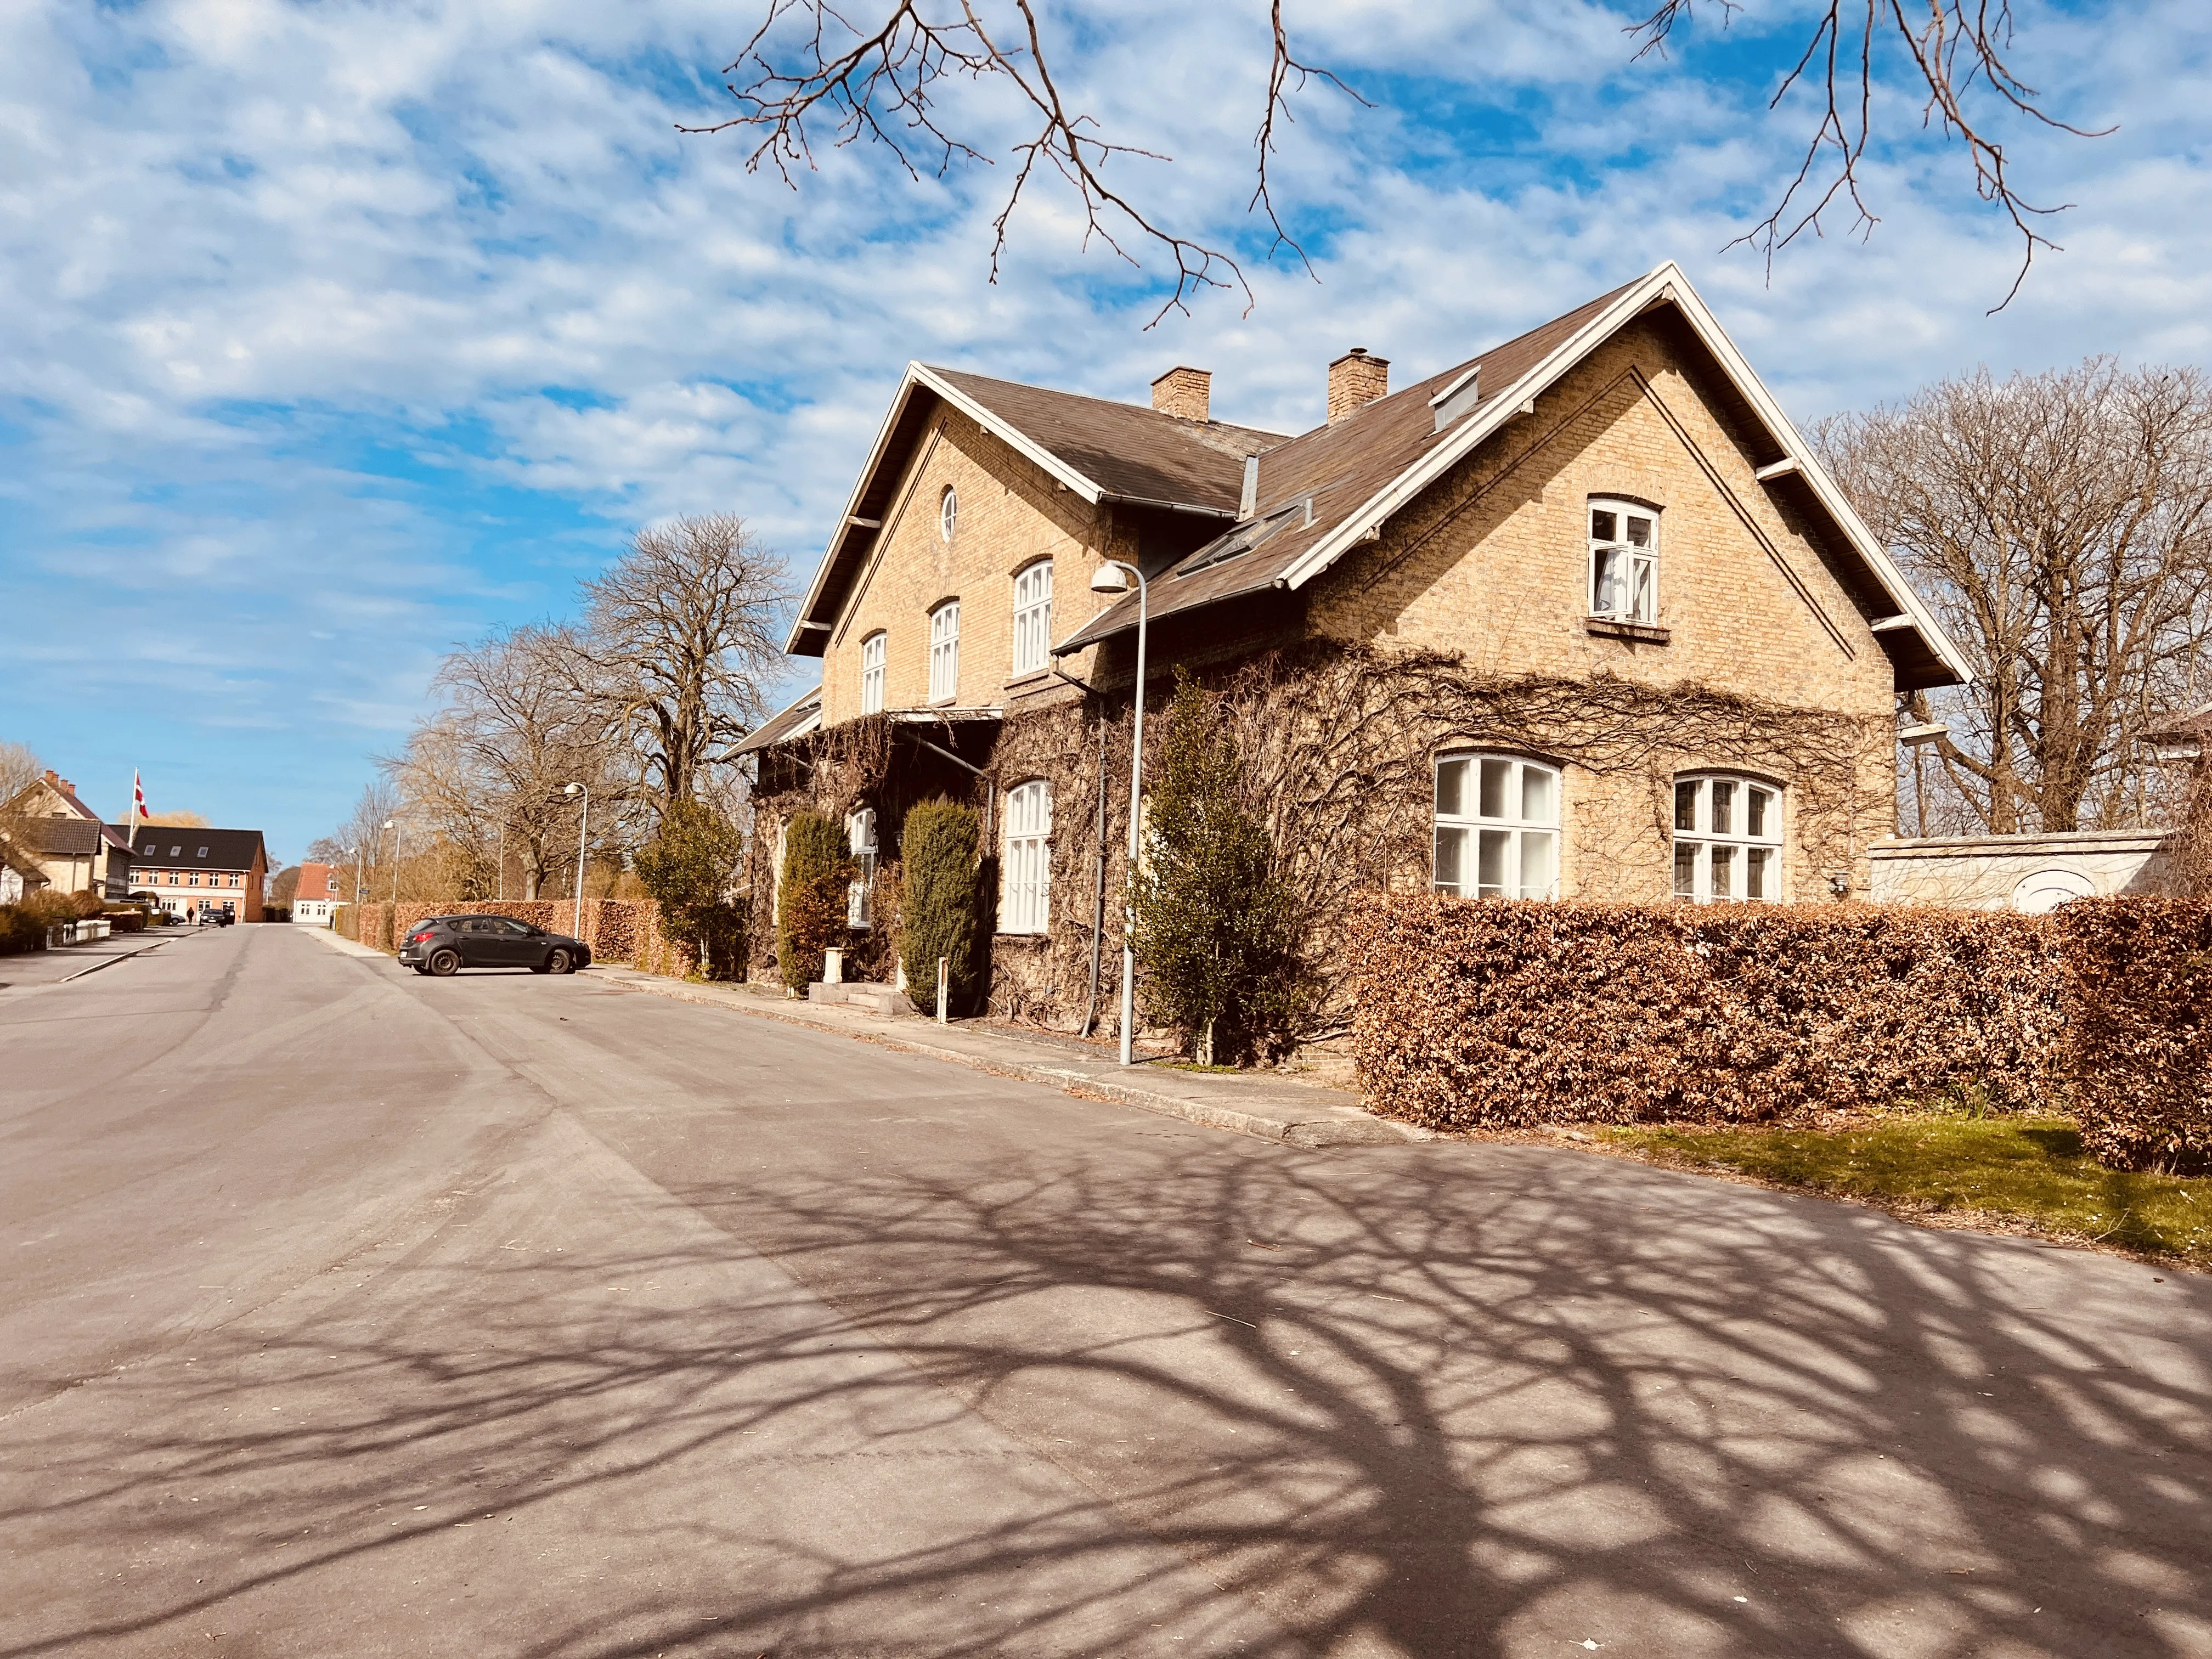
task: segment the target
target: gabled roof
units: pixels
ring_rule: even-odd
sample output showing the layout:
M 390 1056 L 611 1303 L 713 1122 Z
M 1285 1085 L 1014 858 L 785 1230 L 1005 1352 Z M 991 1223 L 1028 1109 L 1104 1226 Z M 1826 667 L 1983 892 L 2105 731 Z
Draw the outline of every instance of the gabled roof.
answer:
M 775 714 L 738 744 L 732 753 L 742 755 L 762 750 L 780 740 L 805 734 L 819 724 L 823 687 L 817 683 L 779 712 Z
M 1338 562 L 1633 319 L 1656 307 L 1672 306 L 1697 336 L 1772 443 L 1777 461 L 1760 468 L 1761 479 L 1793 477 L 1802 483 L 1864 577 L 1864 586 L 1894 611 L 1873 624 L 1887 651 L 1923 685 L 1968 682 L 1972 667 L 1859 517 L 1675 264 L 1670 263 L 1498 347 L 1264 453 L 1260 461 L 1255 518 L 1265 520 L 1296 505 L 1295 520 L 1254 538 L 1252 525 L 1241 525 L 1150 580 L 1150 614 L 1155 618 L 1263 589 L 1302 587 Z M 1138 602 L 1133 593 L 1113 603 L 1054 648 L 1063 655 L 1134 626 Z M 1253 539 L 1249 550 L 1233 545 L 1240 536 Z
M 1244 458 L 1284 442 L 1283 435 L 1217 422 L 1193 422 L 1136 405 L 1041 388 L 914 362 L 908 366 L 797 617 L 785 648 L 794 654 L 818 656 L 852 585 L 875 546 L 908 460 L 936 409 L 947 404 L 967 416 L 1087 503 L 1111 502 L 1200 515 L 1227 525 L 1235 521 L 1241 504 Z
M 141 825 L 130 845 L 136 860 L 156 866 L 192 870 L 250 871 L 258 854 L 266 860 L 261 831 L 161 825 Z M 120 826 L 112 826 L 117 836 L 125 833 Z

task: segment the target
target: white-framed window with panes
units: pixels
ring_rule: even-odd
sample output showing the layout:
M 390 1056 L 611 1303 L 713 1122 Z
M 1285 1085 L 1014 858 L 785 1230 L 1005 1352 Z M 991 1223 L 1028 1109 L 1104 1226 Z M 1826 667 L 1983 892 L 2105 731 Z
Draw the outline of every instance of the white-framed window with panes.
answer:
M 1043 670 L 1048 659 L 1052 612 L 1054 564 L 1048 558 L 1029 565 L 1015 576 L 1014 589 L 1012 672 L 1017 677 Z
M 955 489 L 948 485 L 941 493 L 939 512 L 939 526 L 941 538 L 947 544 L 953 541 L 957 533 L 958 517 L 958 503 Z
M 884 707 L 884 684 L 887 635 L 880 630 L 863 639 L 860 649 L 860 711 L 864 715 L 882 712 Z
M 1555 898 L 1558 892 L 1561 811 L 1561 777 L 1558 769 L 1541 762 L 1513 756 L 1457 753 L 1439 756 L 1435 762 L 1434 889 L 1465 898 Z
M 847 925 L 853 929 L 866 931 L 872 927 L 872 888 L 878 865 L 877 817 L 874 809 L 864 807 L 848 814 L 845 821 L 848 848 L 855 866 L 855 872 L 848 885 Z
M 1758 779 L 1717 774 L 1678 776 L 1674 787 L 1673 860 L 1673 891 L 1676 900 L 1687 902 L 1779 902 L 1783 896 L 1784 823 L 1782 791 Z
M 1646 625 L 1656 624 L 1659 543 L 1659 514 L 1650 507 L 1623 500 L 1593 498 L 1589 504 L 1589 614 L 1595 618 Z
M 959 602 L 954 599 L 941 605 L 930 613 L 929 699 L 933 703 L 954 702 L 957 695 L 958 684 Z
M 1005 838 L 1001 869 L 1001 894 L 998 931 L 1007 933 L 1042 934 L 1049 931 L 1051 793 L 1049 782 L 1042 779 L 1027 781 L 1009 791 L 1005 800 Z

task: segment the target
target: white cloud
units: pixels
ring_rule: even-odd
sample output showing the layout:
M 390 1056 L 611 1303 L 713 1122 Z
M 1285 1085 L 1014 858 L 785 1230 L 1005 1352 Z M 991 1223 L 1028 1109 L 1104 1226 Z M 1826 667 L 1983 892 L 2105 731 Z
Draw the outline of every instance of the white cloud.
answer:
M 1623 7 L 1453 8 L 1365 0 L 1292 15 L 1306 51 L 1386 103 L 1373 111 L 1310 87 L 1285 139 L 1278 184 L 1316 266 L 1248 259 L 1257 305 L 1216 295 L 1144 332 L 1158 296 L 1081 239 L 1066 194 L 1046 188 L 1015 227 L 999 286 L 983 284 L 1005 167 L 910 182 L 866 149 L 826 149 L 796 191 L 745 169 L 743 136 L 682 137 L 674 125 L 727 109 L 714 77 L 752 14 L 724 0 L 608 6 L 593 0 L 153 0 L 129 9 L 35 0 L 0 12 L 0 439 L 22 465 L 0 471 L 10 561 L 40 573 L 35 602 L 109 624 L 52 648 L 93 684 L 94 657 L 136 697 L 204 697 L 231 718 L 289 720 L 293 742 L 346 744 L 413 708 L 439 649 L 491 621 L 543 612 L 634 518 L 734 507 L 808 566 L 906 359 L 922 356 L 1133 399 L 1172 361 L 1212 366 L 1221 414 L 1286 428 L 1318 418 L 1325 361 L 1357 342 L 1416 375 L 1461 358 L 1669 256 L 1681 258 L 1793 410 L 1811 417 L 1980 362 L 2037 367 L 2082 356 L 2201 356 L 2212 311 L 2211 200 L 2194 102 L 2212 53 L 2212 22 L 2180 3 L 2087 18 L 2023 13 L 2022 70 L 2069 107 L 2122 114 L 2112 139 L 2014 132 L 2016 162 L 2044 195 L 2077 202 L 2014 306 L 1986 319 L 2018 257 L 2003 223 L 1975 204 L 1955 156 L 1906 143 L 1869 169 L 1881 224 L 1863 247 L 1836 236 L 1786 252 L 1768 288 L 1755 255 L 1719 250 L 1768 206 L 1803 134 L 1758 114 L 1759 88 L 1699 81 L 1699 35 L 1664 64 L 1628 64 Z M 1145 3 L 1103 13 L 1063 79 L 1112 135 L 1177 157 L 1114 165 L 1172 224 L 1263 252 L 1247 220 L 1264 9 Z M 1020 129 L 1002 100 L 976 106 L 977 130 L 1001 153 Z M 1784 49 L 1802 8 L 1751 17 Z M 179 628 L 222 641 L 198 657 L 163 643 Z M 246 592 L 263 619 L 252 634 L 225 628 Z

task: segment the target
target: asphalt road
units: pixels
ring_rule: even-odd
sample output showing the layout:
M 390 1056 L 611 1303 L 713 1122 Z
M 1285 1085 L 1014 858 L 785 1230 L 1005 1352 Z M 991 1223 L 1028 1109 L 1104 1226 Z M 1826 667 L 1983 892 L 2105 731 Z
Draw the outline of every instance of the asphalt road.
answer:
M 1307 1152 L 1218 1133 L 725 1011 L 527 974 L 427 981 L 275 926 L 197 934 L 83 979 L 0 991 L 0 1654 L 1245 1654 L 2083 1656 L 2212 1654 L 2212 1289 L 2204 1279 L 2017 1241 L 1912 1229 L 1872 1212 L 1547 1148 L 1443 1143 Z

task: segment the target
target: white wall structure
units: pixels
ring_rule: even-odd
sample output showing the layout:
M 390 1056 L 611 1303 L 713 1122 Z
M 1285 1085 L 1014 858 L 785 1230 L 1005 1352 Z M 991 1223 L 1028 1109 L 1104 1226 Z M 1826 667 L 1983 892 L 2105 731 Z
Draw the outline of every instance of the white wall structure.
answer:
M 2045 913 L 2071 897 L 2162 895 L 2166 866 L 2164 833 L 2126 830 L 2037 835 L 1914 838 L 1877 842 L 1871 847 L 1872 898 L 1877 902 Z

